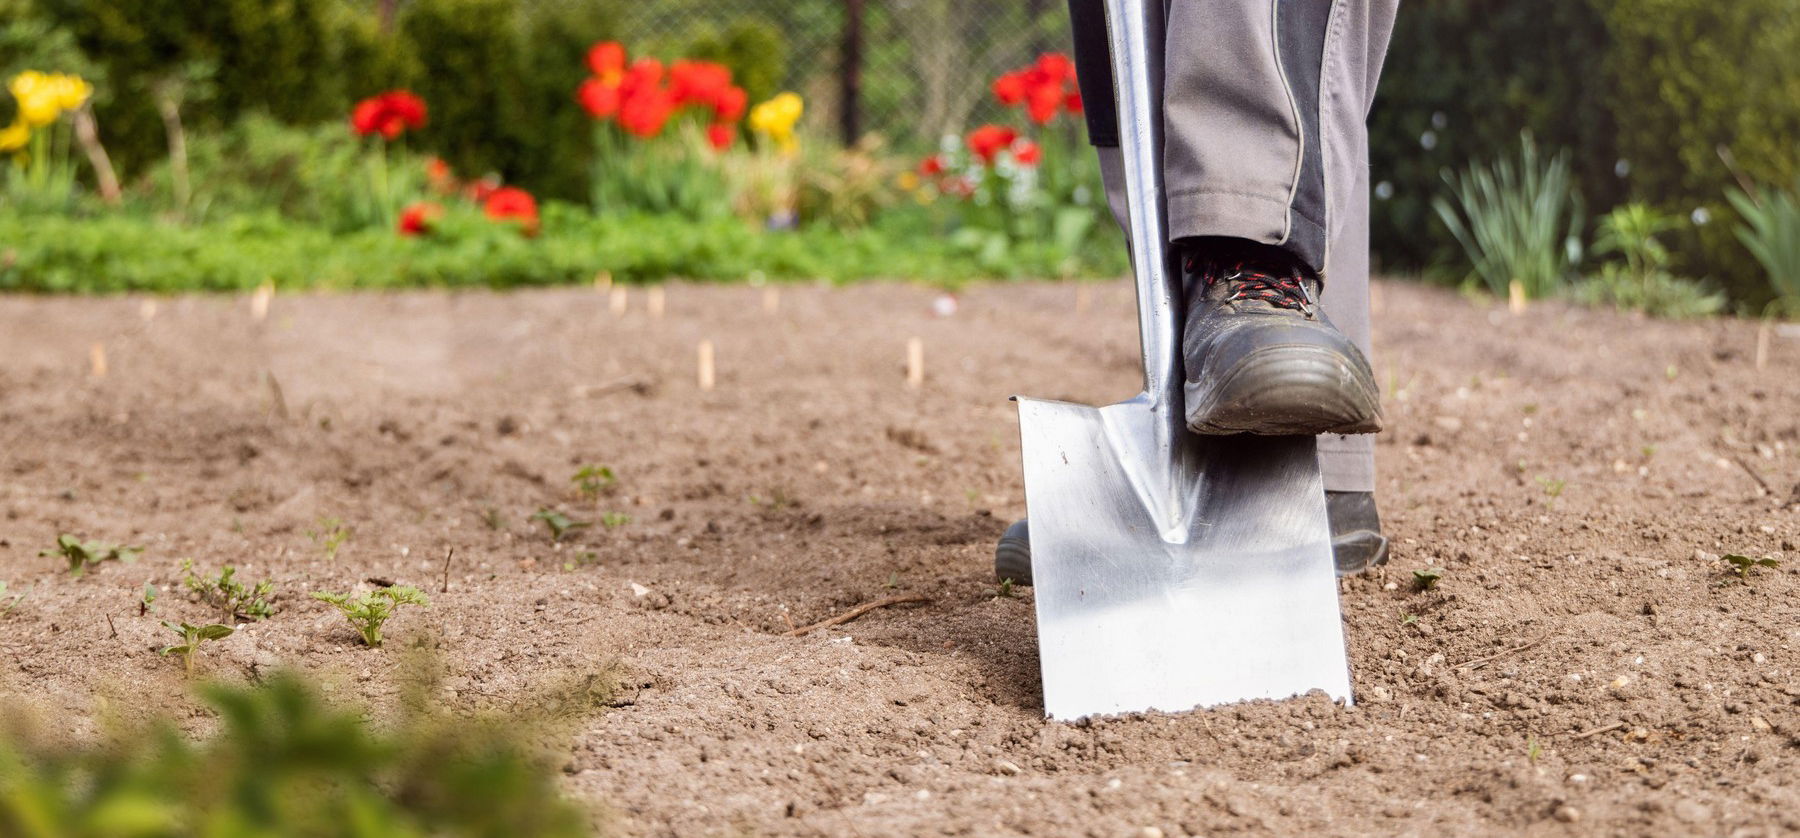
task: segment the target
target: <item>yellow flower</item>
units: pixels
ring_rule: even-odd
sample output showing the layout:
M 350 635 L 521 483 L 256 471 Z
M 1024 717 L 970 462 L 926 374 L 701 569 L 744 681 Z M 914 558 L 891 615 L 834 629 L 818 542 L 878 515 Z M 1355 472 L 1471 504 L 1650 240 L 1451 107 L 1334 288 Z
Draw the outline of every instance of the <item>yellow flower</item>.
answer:
M 796 93 L 784 92 L 755 106 L 749 114 L 749 122 L 752 130 L 772 140 L 787 153 L 793 153 L 798 146 L 794 138 L 794 128 L 803 113 L 804 107 L 803 100 Z
M 65 111 L 79 108 L 93 93 L 92 85 L 77 76 L 58 73 L 48 74 L 28 69 L 16 75 L 9 81 L 8 88 L 17 101 L 19 118 L 28 126 L 46 125 L 54 121 Z
M 77 75 L 54 74 L 52 78 L 57 94 L 59 106 L 66 111 L 79 109 L 91 96 L 94 90 L 92 85 Z
M 0 152 L 13 152 L 24 148 L 29 141 L 31 133 L 30 126 L 22 120 L 16 120 L 12 125 L 0 131 Z

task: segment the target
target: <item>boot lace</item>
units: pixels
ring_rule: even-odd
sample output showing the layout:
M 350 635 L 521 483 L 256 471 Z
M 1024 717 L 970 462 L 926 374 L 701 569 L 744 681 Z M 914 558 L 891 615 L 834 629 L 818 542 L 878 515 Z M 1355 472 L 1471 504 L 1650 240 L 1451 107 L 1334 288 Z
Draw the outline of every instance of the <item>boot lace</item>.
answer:
M 1200 273 L 1208 290 L 1219 282 L 1230 283 L 1225 301 L 1256 300 L 1278 308 L 1299 311 L 1311 316 L 1315 303 L 1298 270 L 1290 270 L 1279 274 L 1262 270 L 1242 260 L 1202 265 L 1202 270 L 1196 271 L 1196 262 L 1191 256 L 1186 266 L 1189 271 Z

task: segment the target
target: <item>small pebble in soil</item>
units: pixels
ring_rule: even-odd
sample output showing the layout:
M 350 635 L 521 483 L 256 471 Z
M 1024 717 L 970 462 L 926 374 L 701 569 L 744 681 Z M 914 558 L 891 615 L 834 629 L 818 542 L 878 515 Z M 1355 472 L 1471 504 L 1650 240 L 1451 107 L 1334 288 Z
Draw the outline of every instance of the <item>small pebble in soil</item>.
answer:
M 1553 813 L 1556 820 L 1566 823 L 1574 823 L 1579 821 L 1581 817 L 1580 811 L 1574 807 L 1565 804 L 1557 807 Z

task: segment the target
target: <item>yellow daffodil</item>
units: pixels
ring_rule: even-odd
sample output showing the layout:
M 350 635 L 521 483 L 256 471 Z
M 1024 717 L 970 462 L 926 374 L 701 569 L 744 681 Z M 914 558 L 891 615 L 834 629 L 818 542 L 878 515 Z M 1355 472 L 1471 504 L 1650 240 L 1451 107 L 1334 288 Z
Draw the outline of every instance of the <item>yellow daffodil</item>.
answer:
M 48 74 L 28 69 L 16 75 L 8 82 L 8 89 L 17 101 L 19 119 L 29 126 L 43 126 L 55 121 L 63 112 L 79 108 L 93 93 L 92 85 L 77 76 L 58 73 Z
M 0 129 L 0 153 L 19 151 L 25 147 L 29 141 L 31 134 L 30 126 L 22 120 L 16 120 L 12 125 L 4 129 Z
M 749 122 L 752 130 L 772 140 L 786 153 L 791 154 L 798 148 L 793 129 L 803 113 L 804 107 L 803 100 L 795 93 L 783 92 L 764 102 L 758 104 L 750 111 Z

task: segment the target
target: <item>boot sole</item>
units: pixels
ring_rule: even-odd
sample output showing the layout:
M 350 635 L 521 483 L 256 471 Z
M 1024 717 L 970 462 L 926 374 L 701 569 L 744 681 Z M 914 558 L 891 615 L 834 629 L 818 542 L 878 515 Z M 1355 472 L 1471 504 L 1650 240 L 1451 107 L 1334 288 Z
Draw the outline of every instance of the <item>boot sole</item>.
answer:
M 1270 435 L 1362 434 L 1378 432 L 1382 426 L 1378 394 L 1371 376 L 1348 365 L 1340 354 L 1322 347 L 1300 345 L 1266 347 L 1246 357 L 1224 375 L 1204 402 L 1189 405 L 1188 422 L 1192 432 L 1209 435 L 1249 434 Z

